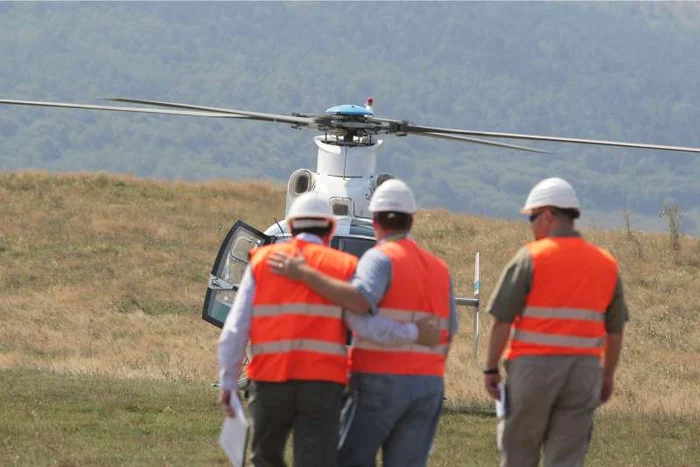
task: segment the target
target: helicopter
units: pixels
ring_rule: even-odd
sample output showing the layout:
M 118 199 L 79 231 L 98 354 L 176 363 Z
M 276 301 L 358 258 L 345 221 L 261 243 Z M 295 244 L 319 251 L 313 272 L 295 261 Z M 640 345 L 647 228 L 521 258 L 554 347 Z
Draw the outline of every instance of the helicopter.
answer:
M 0 99 L 0 104 L 141 113 L 197 117 L 251 120 L 285 124 L 295 129 L 306 129 L 321 133 L 313 137 L 317 150 L 317 165 L 314 170 L 301 168 L 293 172 L 287 182 L 285 215 L 295 198 L 306 192 L 315 192 L 328 199 L 337 221 L 337 229 L 331 247 L 359 256 L 375 245 L 375 240 L 368 204 L 375 189 L 394 175 L 376 172 L 377 157 L 384 144 L 381 135 L 393 135 L 399 137 L 420 136 L 536 153 L 551 153 L 551 151 L 489 139 L 537 141 L 700 153 L 700 148 L 603 140 L 434 127 L 415 124 L 409 121 L 377 117 L 373 110 L 373 98 L 368 98 L 364 105 L 347 104 L 330 107 L 323 113 L 294 113 L 287 115 L 150 100 L 117 97 L 104 99 L 108 101 L 139 106 L 103 105 L 41 101 Z M 291 236 L 289 228 L 284 220 L 276 221 L 262 232 L 239 219 L 231 227 L 220 246 L 210 274 L 202 312 L 202 319 L 215 326 L 222 328 L 248 263 L 248 253 L 252 248 L 288 240 Z M 478 344 L 480 321 L 480 254 L 475 254 L 473 296 L 456 298 L 457 305 L 474 308 L 473 327 L 472 356 L 476 357 Z M 245 360 L 238 389 L 245 390 L 247 383 L 244 373 Z

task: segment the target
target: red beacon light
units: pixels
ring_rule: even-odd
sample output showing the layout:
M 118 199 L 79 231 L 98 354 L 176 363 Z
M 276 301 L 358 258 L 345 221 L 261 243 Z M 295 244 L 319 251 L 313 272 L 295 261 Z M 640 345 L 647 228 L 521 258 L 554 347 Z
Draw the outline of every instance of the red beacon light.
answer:
M 365 109 L 368 111 L 373 113 L 372 104 L 373 106 L 373 99 L 372 97 L 368 97 L 366 100 L 365 105 Z

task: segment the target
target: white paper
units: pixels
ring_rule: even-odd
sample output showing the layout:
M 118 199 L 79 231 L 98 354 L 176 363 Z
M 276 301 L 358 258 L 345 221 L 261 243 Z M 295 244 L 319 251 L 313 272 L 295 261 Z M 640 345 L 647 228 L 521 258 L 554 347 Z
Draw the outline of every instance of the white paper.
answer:
M 248 423 L 241 403 L 236 394 L 232 392 L 230 400 L 230 404 L 235 414 L 235 417 L 225 417 L 223 427 L 219 439 L 219 443 L 227 455 L 232 464 L 236 467 L 244 466 L 248 433 Z
M 498 387 L 500 396 L 500 399 L 495 402 L 496 408 L 496 415 L 498 419 L 505 417 L 506 411 L 506 396 L 505 385 L 503 381 L 498 383 Z

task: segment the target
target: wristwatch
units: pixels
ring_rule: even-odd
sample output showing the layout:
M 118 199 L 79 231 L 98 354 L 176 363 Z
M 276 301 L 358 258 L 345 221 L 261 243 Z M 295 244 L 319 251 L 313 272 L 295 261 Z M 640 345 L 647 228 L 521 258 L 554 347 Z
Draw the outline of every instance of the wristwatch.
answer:
M 483 374 L 486 375 L 490 375 L 499 374 L 499 368 L 497 367 L 493 367 L 495 368 L 488 368 L 483 370 Z

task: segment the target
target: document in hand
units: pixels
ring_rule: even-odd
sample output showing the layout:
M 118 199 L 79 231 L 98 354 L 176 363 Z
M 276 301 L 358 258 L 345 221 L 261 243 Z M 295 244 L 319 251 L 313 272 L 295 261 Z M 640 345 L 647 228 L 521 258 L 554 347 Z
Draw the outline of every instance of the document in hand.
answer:
M 244 465 L 248 438 L 248 423 L 241 402 L 235 394 L 231 394 L 231 406 L 235 413 L 235 417 L 225 417 L 223 427 L 219 439 L 219 443 L 227 455 L 232 464 L 236 467 L 240 467 Z
M 500 400 L 497 400 L 495 404 L 496 406 L 496 415 L 498 419 L 504 418 L 506 414 L 507 406 L 506 394 L 505 385 L 502 380 L 498 385 L 500 396 Z

